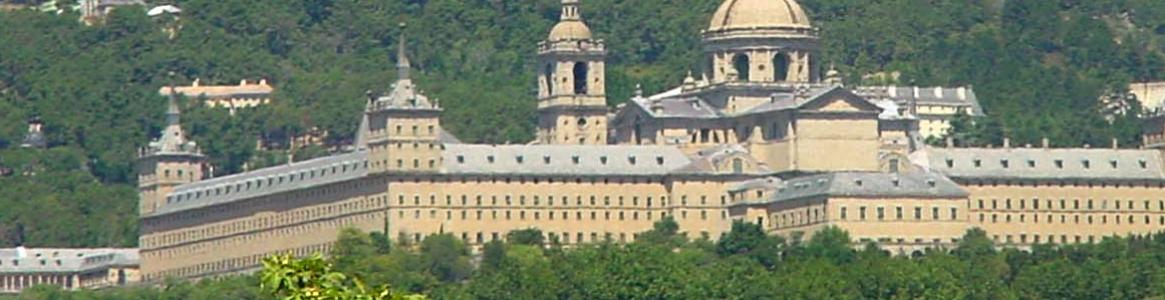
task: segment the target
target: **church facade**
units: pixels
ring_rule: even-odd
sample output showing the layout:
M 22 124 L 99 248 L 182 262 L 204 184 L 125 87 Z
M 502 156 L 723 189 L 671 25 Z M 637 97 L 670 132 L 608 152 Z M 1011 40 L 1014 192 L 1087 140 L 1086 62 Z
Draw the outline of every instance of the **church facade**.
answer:
M 703 33 L 704 73 L 689 76 L 676 88 L 652 96 L 641 93 L 612 111 L 605 106 L 605 42 L 594 38 L 581 13 L 578 0 L 563 0 L 562 18 L 538 49 L 538 121 L 535 141 L 525 145 L 480 145 L 463 143 L 441 127 L 442 106 L 415 89 L 403 43 L 397 57 L 398 80 L 385 95 L 370 95 L 352 152 L 206 180 L 207 159 L 182 133 L 177 105 L 172 99 L 164 135 L 142 150 L 138 166 L 141 197 L 141 271 L 146 282 L 171 277 L 196 278 L 257 270 L 263 257 L 277 253 L 303 255 L 330 250 L 341 228 L 352 227 L 414 242 L 435 234 L 451 234 L 474 247 L 503 238 L 511 230 L 537 228 L 565 245 L 606 241 L 629 242 L 661 218 L 672 217 L 689 237 L 717 239 L 736 221 L 755 222 L 773 234 L 804 236 L 829 225 L 848 230 L 856 241 L 878 241 L 885 249 L 904 254 L 932 247 L 951 247 L 968 228 L 981 227 L 1001 245 L 1025 247 L 1038 243 L 1086 243 L 1106 236 L 1151 233 L 1165 228 L 1165 170 L 1160 149 L 1051 149 L 1047 147 L 939 148 L 924 146 L 921 125 L 928 119 L 917 109 L 923 97 L 937 108 L 981 114 L 976 98 L 966 90 L 931 88 L 929 96 L 915 87 L 844 87 L 836 71 L 824 69 L 818 57 L 818 31 L 795 0 L 725 0 Z

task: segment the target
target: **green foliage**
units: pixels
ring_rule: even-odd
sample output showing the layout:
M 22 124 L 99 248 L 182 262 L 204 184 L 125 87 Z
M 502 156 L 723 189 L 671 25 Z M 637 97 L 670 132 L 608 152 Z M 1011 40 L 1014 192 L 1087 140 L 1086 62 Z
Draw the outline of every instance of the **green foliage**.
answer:
M 371 288 L 365 285 L 361 280 L 351 278 L 344 274 L 334 271 L 331 263 L 325 260 L 318 254 L 307 258 L 297 259 L 287 255 L 274 256 L 263 259 L 263 269 L 260 275 L 262 289 L 283 300 L 391 300 L 424 299 L 418 295 L 407 295 L 393 292 L 386 286 Z
M 528 228 L 530 229 L 515 230 L 508 233 L 506 237 L 507 241 L 512 244 L 522 245 L 539 246 L 539 247 L 544 246 L 544 242 L 545 238 L 543 233 L 541 230 L 534 228 Z
M 352 141 L 367 90 L 383 92 L 393 79 L 393 47 L 400 37 L 402 21 L 420 87 L 446 107 L 442 126 L 469 143 L 522 143 L 532 138 L 535 105 L 533 80 L 536 43 L 543 40 L 558 16 L 558 0 L 475 1 L 237 0 L 182 0 L 182 20 L 146 17 L 141 7 L 115 9 L 104 24 L 84 27 L 73 12 L 59 15 L 28 10 L 0 11 L 0 150 L 9 151 L 23 139 L 25 119 L 41 115 L 50 144 L 81 156 L 70 172 L 90 174 L 102 184 L 94 188 L 102 197 L 81 198 L 79 205 L 100 210 L 60 212 L 61 219 L 95 219 L 103 221 L 134 215 L 133 169 L 136 150 L 159 132 L 166 98 L 157 94 L 159 87 L 200 79 L 205 84 L 234 84 L 243 79 L 265 78 L 278 88 L 272 104 L 228 116 L 225 110 L 197 106 L 198 98 L 184 101 L 186 128 L 212 158 L 216 176 L 325 155 L 333 147 L 297 149 L 294 153 L 255 150 L 258 138 L 284 145 L 290 138 L 317 128 L 328 132 L 328 145 L 338 146 Z M 1116 138 L 1129 147 L 1139 144 L 1136 102 L 1124 114 L 1101 107 L 1096 99 L 1107 92 L 1120 92 L 1128 81 L 1165 79 L 1165 2 L 1152 0 L 1040 1 L 803 0 L 804 5 L 822 31 L 822 61 L 834 64 L 856 84 L 867 74 L 898 72 L 900 85 L 973 85 L 989 117 L 957 122 L 951 135 L 962 145 L 998 144 L 1007 136 L 1016 144 L 1037 144 L 1046 136 L 1054 146 L 1103 145 Z M 650 94 L 676 85 L 688 70 L 700 71 L 702 52 L 699 33 L 720 1 L 688 0 L 666 1 L 601 0 L 585 2 L 583 14 L 597 36 L 608 42 L 608 103 L 614 106 L 630 98 L 637 83 Z M 29 243 L 47 246 L 102 246 L 135 244 L 132 224 L 108 228 L 118 232 L 108 243 L 43 236 L 30 226 Z M 70 187 L 41 175 L 15 188 L 67 194 Z M 20 201 L 0 193 L 0 202 L 28 211 L 35 201 Z M 176 23 L 182 28 L 172 39 L 162 30 Z M 894 83 L 890 79 L 869 79 L 864 84 Z
M 164 288 L 134 287 L 68 293 L 51 287 L 36 287 L 18 296 L 24 299 L 410 299 L 403 292 L 421 294 L 437 299 L 1155 299 L 1165 296 L 1162 283 L 1165 275 L 1158 267 L 1165 263 L 1165 233 L 1142 237 L 1110 238 L 1097 244 L 1036 246 L 1029 252 L 1012 249 L 996 250 L 980 229 L 969 230 L 954 250 L 932 249 L 920 254 L 892 256 L 872 243 L 858 251 L 846 232 L 833 227 L 816 232 L 803 243 L 774 238 L 759 243 L 750 226 L 737 226 L 716 246 L 702 245 L 707 241 L 659 241 L 639 240 L 625 244 L 606 243 L 582 245 L 564 249 L 498 241 L 485 244 L 479 266 L 474 270 L 468 250 L 450 235 L 432 235 L 415 247 L 395 246 L 388 252 L 378 252 L 370 237 L 378 235 L 345 229 L 329 262 L 317 255 L 300 260 L 281 255 L 266 259 L 260 275 L 200 281 L 196 283 L 168 282 Z M 757 244 L 773 243 L 771 262 L 759 260 Z M 750 249 L 746 251 L 727 251 L 723 249 Z M 671 227 L 661 220 L 661 228 Z

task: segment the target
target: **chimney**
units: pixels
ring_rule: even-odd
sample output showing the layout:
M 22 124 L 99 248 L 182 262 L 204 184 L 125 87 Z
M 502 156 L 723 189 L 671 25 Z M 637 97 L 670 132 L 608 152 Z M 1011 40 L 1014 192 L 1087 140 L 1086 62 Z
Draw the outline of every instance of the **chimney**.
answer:
M 935 87 L 934 90 L 934 94 L 936 98 L 943 98 L 943 96 L 944 88 L 940 87 Z
M 248 81 L 245 79 L 243 79 L 242 81 L 241 79 L 240 86 L 244 86 L 248 84 Z
M 1044 149 L 1048 149 L 1049 147 L 1050 142 L 1048 138 L 1045 137 L 1041 139 L 1042 145 L 1042 146 Z
M 260 79 L 259 84 L 260 85 L 267 85 L 267 82 L 265 78 L 261 78 L 263 79 Z
M 1112 143 L 1112 149 L 1116 150 L 1119 149 L 1119 142 L 1117 138 L 1113 138 L 1111 139 Z
M 948 137 L 945 138 L 945 143 L 947 148 L 954 148 L 954 142 L 953 137 L 948 136 Z
M 1088 149 L 1092 148 L 1091 147 L 1091 145 L 1086 143 L 1086 144 L 1083 145 L 1083 148 Z
M 917 98 L 920 97 L 920 88 L 916 86 L 914 86 L 913 89 L 913 98 Z
M 966 87 L 958 87 L 956 90 L 957 95 L 959 100 L 966 100 L 967 96 L 967 91 Z
M 1010 138 L 1005 137 L 1003 140 L 1003 148 L 1008 149 L 1011 147 Z
M 894 98 L 898 96 L 897 93 L 897 87 L 891 86 L 890 86 L 886 88 L 886 89 L 890 98 Z

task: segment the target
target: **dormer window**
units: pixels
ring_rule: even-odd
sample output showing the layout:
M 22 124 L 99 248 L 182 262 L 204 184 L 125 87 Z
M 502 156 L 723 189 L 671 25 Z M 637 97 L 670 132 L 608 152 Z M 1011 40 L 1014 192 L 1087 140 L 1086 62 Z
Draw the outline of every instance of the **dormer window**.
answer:
M 981 160 L 977 159 L 976 159 L 973 161 L 974 167 L 978 168 L 981 167 L 982 163 Z
M 492 155 L 488 155 L 490 156 L 487 156 L 487 159 L 488 163 L 494 163 L 495 159 L 496 158 Z
M 1058 159 L 1054 161 L 1054 163 L 1058 169 L 1062 169 L 1063 167 L 1063 160 L 1060 160 Z
M 1141 160 L 1140 159 L 1139 164 L 1142 169 L 1146 169 L 1147 167 L 1147 161 L 1143 160 Z
M 601 156 L 600 159 L 601 164 L 606 165 L 608 160 L 607 156 Z
M 927 182 L 928 186 L 932 188 L 936 187 L 936 181 L 933 179 L 928 179 Z
M 522 164 L 524 161 L 524 157 L 522 156 L 516 156 L 515 159 L 518 164 Z
M 898 187 L 900 186 L 900 180 L 897 178 L 896 178 L 892 180 L 892 182 L 893 186 Z
M 578 156 L 572 156 L 572 162 L 577 165 L 578 164 L 580 163 L 580 157 Z
M 636 157 L 634 156 L 629 156 L 628 158 L 629 164 L 634 165 L 636 164 Z
M 863 181 L 860 179 L 856 179 L 858 180 L 854 180 L 854 184 L 859 187 L 863 185 Z
M 462 155 L 458 155 L 456 158 L 457 162 L 462 164 L 465 163 L 465 157 Z
M 1036 166 L 1036 162 L 1033 160 L 1028 160 L 1027 163 L 1030 169 L 1031 168 L 1035 168 Z
M 1001 159 L 1003 160 L 1000 160 L 1000 163 L 1003 168 L 1009 168 L 1009 160 L 1005 159 Z
M 954 166 L 954 160 L 952 159 L 946 159 L 946 162 L 947 168 L 953 168 Z
M 656 159 L 657 164 L 659 165 L 663 165 L 665 161 L 663 156 L 657 156 Z
M 542 157 L 545 164 L 550 164 L 551 160 L 551 157 L 547 155 L 547 156 Z
M 1110 162 L 1110 166 L 1115 169 L 1116 168 L 1118 167 L 1118 161 L 1116 160 L 1111 160 Z
M 1082 164 L 1083 168 L 1088 169 L 1089 169 L 1091 165 L 1089 160 L 1082 160 Z

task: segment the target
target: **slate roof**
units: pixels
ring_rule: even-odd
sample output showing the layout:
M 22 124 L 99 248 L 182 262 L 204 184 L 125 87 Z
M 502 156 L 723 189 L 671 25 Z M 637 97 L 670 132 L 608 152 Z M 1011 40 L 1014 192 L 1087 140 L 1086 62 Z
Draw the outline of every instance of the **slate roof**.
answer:
M 367 151 L 358 151 L 257 170 L 249 172 L 206 180 L 179 186 L 167 197 L 167 202 L 150 216 L 162 215 L 180 211 L 209 206 L 266 195 L 297 190 L 361 178 L 368 174 L 367 161 Z
M 27 248 L 20 247 L 0 249 L 0 274 L 7 273 L 74 273 L 120 266 L 138 266 L 140 261 L 138 249 L 97 248 L 89 249 L 39 248 Z
M 784 180 L 769 178 L 747 181 L 729 190 L 736 191 L 761 188 L 772 191 L 763 198 L 741 202 L 736 205 L 746 205 L 765 204 L 819 196 L 865 198 L 959 198 L 969 196 L 968 192 L 952 181 L 940 174 L 925 172 L 895 173 L 865 172 L 834 172 L 822 174 L 805 176 Z
M 860 86 L 853 90 L 860 95 L 873 99 L 889 99 L 901 106 L 908 106 L 911 101 L 921 104 L 928 105 L 953 106 L 966 106 L 971 108 L 971 115 L 983 115 L 982 108 L 972 88 L 968 87 L 958 87 L 954 88 L 942 87 L 889 86 Z M 917 97 L 914 93 L 917 88 Z
M 446 146 L 443 156 L 445 163 L 445 172 L 451 174 L 503 174 L 526 175 L 663 175 L 691 163 L 690 159 L 677 148 L 670 146 L 596 145 L 485 145 L 454 144 Z
M 1098 149 L 1076 148 L 1062 149 L 1028 148 L 929 148 L 912 155 L 915 162 L 925 162 L 924 167 L 954 178 L 1033 179 L 1141 179 L 1164 180 L 1161 152 L 1154 150 Z
M 639 106 L 650 115 L 659 118 L 701 118 L 706 119 L 736 116 L 799 108 L 803 105 L 810 102 L 823 95 L 840 87 L 829 85 L 803 85 L 805 96 L 798 98 L 792 93 L 776 93 L 771 96 L 772 101 L 763 103 L 738 113 L 728 113 L 710 104 L 694 94 L 686 94 L 682 92 L 682 87 L 669 90 L 659 94 L 646 97 L 638 97 L 631 99 L 631 103 Z

